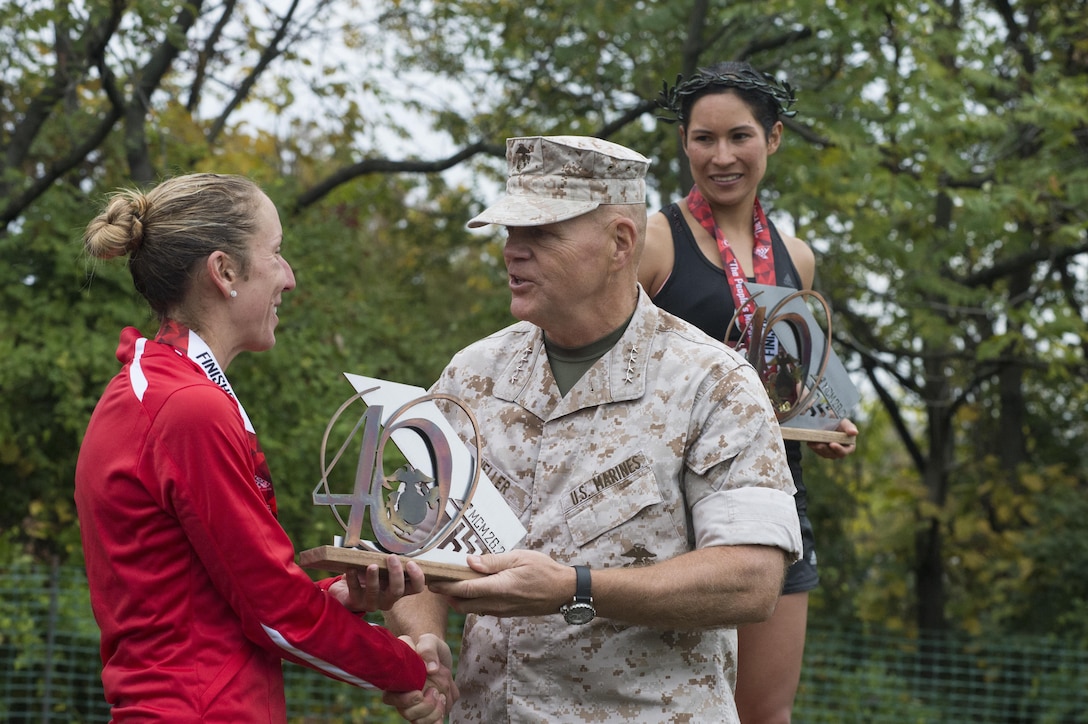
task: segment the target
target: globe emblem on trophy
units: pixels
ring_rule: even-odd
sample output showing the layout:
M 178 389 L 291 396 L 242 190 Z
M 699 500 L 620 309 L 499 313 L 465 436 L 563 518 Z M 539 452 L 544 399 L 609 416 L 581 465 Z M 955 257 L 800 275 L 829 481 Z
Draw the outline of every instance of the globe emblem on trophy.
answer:
M 328 424 L 321 448 L 322 477 L 313 495 L 314 505 L 330 505 L 345 532 L 344 547 L 367 547 L 362 536 L 364 524 L 368 519 L 374 538 L 372 542 L 379 551 L 413 556 L 431 549 L 459 524 L 478 484 L 481 469 L 477 459 L 471 474 L 454 497 L 454 475 L 451 441 L 433 420 L 411 415 L 414 408 L 438 400 L 446 400 L 458 406 L 468 416 L 479 448 L 478 426 L 471 412 L 458 399 L 448 395 L 425 395 L 405 404 L 383 420 L 385 409 L 383 405 L 370 405 L 355 421 L 348 436 L 329 459 L 329 436 L 345 413 L 372 390 L 365 390 L 348 399 L 337 411 Z M 409 461 L 388 476 L 385 469 L 386 446 L 395 438 L 402 438 L 409 434 L 417 436 L 428 455 L 429 470 L 418 468 Z M 334 493 L 329 490 L 328 477 L 353 442 L 360 445 L 351 493 Z M 452 498 L 462 503 L 451 516 L 447 513 Z M 346 523 L 337 506 L 346 506 L 350 510 Z

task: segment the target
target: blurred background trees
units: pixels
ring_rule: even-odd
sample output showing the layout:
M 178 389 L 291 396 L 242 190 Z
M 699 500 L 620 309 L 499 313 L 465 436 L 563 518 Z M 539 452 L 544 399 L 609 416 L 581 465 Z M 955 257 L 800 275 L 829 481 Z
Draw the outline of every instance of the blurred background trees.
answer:
M 117 366 L 113 353 L 121 326 L 156 327 L 121 264 L 92 264 L 80 254 L 80 232 L 110 191 L 192 171 L 240 172 L 260 182 L 280 208 L 298 289 L 285 298 L 276 349 L 239 358 L 229 372 L 270 456 L 285 526 L 300 549 L 329 542 L 336 522 L 310 504 L 323 426 L 350 390 L 339 374 L 344 370 L 428 386 L 456 348 L 510 321 L 499 235 L 467 231 L 463 224 L 501 189 L 505 137 L 542 134 L 599 134 L 651 157 L 653 210 L 689 188 L 674 126 L 656 121 L 655 101 L 663 82 L 722 59 L 745 59 L 795 86 L 800 103 L 765 184 L 772 218 L 812 244 L 818 255 L 817 288 L 833 306 L 836 347 L 866 396 L 859 454 L 838 464 L 813 459 L 807 467 L 824 582 L 814 599 L 814 617 L 879 622 L 901 630 L 1028 631 L 1088 637 L 1088 541 L 1081 531 L 1088 509 L 1088 124 L 1088 2 L 947 0 L 931 3 L 842 3 L 811 0 L 641 2 L 471 0 L 436 2 L 322 0 L 153 2 L 9 0 L 0 7 L 0 485 L 0 562 L 22 557 L 80 559 L 71 481 L 81 435 L 97 397 Z

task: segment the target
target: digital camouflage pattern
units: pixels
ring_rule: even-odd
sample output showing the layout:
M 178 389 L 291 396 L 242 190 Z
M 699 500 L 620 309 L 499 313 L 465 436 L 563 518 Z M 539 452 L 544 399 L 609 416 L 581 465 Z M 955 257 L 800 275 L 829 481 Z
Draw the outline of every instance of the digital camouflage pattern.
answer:
M 508 168 L 506 196 L 467 223 L 470 228 L 494 224 L 510 226 L 535 226 L 553 223 L 583 215 L 602 205 L 645 203 L 645 175 L 649 162 L 647 158 L 625 147 L 597 138 L 577 136 L 535 137 L 508 138 L 506 149 Z
M 565 564 L 583 563 L 593 568 L 649 565 L 697 548 L 719 545 L 754 544 L 780 547 L 795 561 L 802 548 L 791 480 L 777 424 L 762 385 L 747 361 L 687 323 L 658 309 L 640 289 L 636 313 L 620 341 L 562 398 L 556 386 L 538 327 L 522 322 L 498 332 L 457 354 L 433 388 L 463 399 L 481 424 L 485 470 L 528 530 L 522 546 L 543 552 Z M 658 630 L 599 618 L 586 626 L 569 626 L 557 612 L 555 616 L 510 618 L 468 616 L 458 674 L 461 695 L 452 720 L 484 722 L 736 722 L 732 693 L 736 669 L 736 632 L 733 628 L 702 631 Z

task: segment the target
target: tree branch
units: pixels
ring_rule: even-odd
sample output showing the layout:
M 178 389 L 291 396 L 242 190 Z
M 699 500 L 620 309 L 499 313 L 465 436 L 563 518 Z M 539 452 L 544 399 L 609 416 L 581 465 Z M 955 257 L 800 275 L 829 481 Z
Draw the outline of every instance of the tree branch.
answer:
M 915 441 L 909 428 L 906 424 L 897 401 L 880 381 L 875 373 L 879 363 L 873 358 L 863 355 L 862 364 L 868 378 L 884 408 L 888 414 L 895 429 L 919 474 L 923 474 L 926 466 L 926 458 Z
M 200 102 L 204 84 L 207 74 L 207 66 L 216 53 L 215 49 L 226 27 L 234 12 L 238 0 L 227 0 L 224 5 L 220 16 L 197 56 L 197 61 L 186 107 L 191 113 L 195 111 Z
M 22 119 L 12 132 L 6 153 L 5 168 L 14 168 L 25 160 L 39 131 L 52 114 L 54 106 L 64 95 L 68 87 L 83 77 L 95 58 L 101 56 L 105 47 L 118 28 L 125 6 L 125 0 L 112 0 L 108 6 L 109 12 L 97 23 L 88 26 L 81 40 L 83 48 L 82 57 L 68 67 L 60 63 L 55 68 L 52 76 L 44 88 L 35 95 Z
M 207 135 L 208 143 L 214 143 L 225 127 L 228 118 L 248 96 L 257 81 L 273 60 L 282 53 L 281 45 L 289 30 L 291 22 L 298 7 L 299 0 L 292 0 L 291 4 L 281 20 L 273 38 L 263 51 L 258 61 L 251 71 L 245 78 L 212 126 Z
M 613 134 L 619 131 L 642 115 L 648 112 L 652 112 L 657 106 L 656 99 L 642 100 L 617 118 L 601 127 L 596 136 L 605 139 L 609 138 Z
M 812 29 L 806 26 L 800 29 L 777 35 L 772 37 L 756 38 L 748 42 L 735 57 L 739 60 L 749 60 L 752 56 L 765 51 L 781 49 L 794 43 L 812 37 L 813 33 Z
M 104 141 L 123 114 L 115 106 L 85 138 L 83 142 L 71 149 L 69 153 L 49 166 L 44 173 L 37 177 L 18 194 L 9 197 L 0 212 L 0 230 L 4 229 L 21 214 L 27 207 L 48 190 L 57 180 L 77 166 Z
M 833 148 L 837 145 L 827 137 L 819 135 L 811 128 L 804 124 L 798 122 L 792 118 L 782 118 L 783 125 L 792 132 L 811 144 L 823 148 Z
M 139 183 L 149 183 L 155 179 L 155 173 L 146 141 L 146 122 L 152 93 L 161 85 L 162 79 L 181 50 L 181 46 L 171 39 L 177 36 L 186 37 L 199 15 L 204 0 L 191 0 L 182 5 L 174 24 L 160 45 L 154 50 L 146 65 L 134 75 L 134 88 L 130 99 L 124 110 L 125 152 L 131 176 Z
M 298 197 L 293 209 L 296 213 L 315 203 L 340 185 L 360 176 L 378 173 L 437 173 L 448 169 L 480 153 L 501 157 L 505 157 L 505 146 L 479 141 L 446 158 L 434 161 L 404 160 L 399 161 L 382 158 L 373 158 L 364 160 L 335 172 Z
M 90 66 L 99 64 L 104 55 L 106 46 L 119 26 L 125 5 L 124 0 L 113 0 L 109 6 L 109 13 L 100 22 L 88 26 L 80 40 L 84 52 L 76 67 L 78 72 L 58 70 L 46 91 L 36 97 L 27 113 L 14 132 L 6 154 L 6 163 L 10 163 L 12 168 L 24 162 L 33 140 L 64 94 L 66 84 L 75 76 L 82 78 Z M 62 157 L 54 160 L 45 170 L 17 192 L 12 192 L 9 183 L 0 182 L 0 196 L 4 201 L 0 211 L 0 230 L 6 230 L 9 224 L 20 216 L 26 208 L 47 191 L 61 177 L 80 163 L 103 142 L 121 116 L 121 109 L 115 106 L 82 141 Z
M 1053 249 L 1044 247 L 1030 250 L 1007 259 L 975 274 L 963 278 L 959 283 L 969 287 L 987 286 L 1021 269 L 1025 266 L 1048 260 L 1056 262 L 1062 262 L 1080 254 L 1088 253 L 1088 240 L 1083 240 L 1080 244 L 1065 248 L 1056 253 Z

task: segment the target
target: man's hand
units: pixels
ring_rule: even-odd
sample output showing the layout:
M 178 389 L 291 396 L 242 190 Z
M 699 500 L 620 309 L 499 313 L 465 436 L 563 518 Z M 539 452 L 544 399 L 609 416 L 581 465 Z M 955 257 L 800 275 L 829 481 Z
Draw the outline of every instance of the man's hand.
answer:
M 503 617 L 548 615 L 557 613 L 561 604 L 571 599 L 575 589 L 575 573 L 572 567 L 558 563 L 543 553 L 526 550 L 515 550 L 506 553 L 468 556 L 467 562 L 473 570 L 490 575 L 479 578 L 456 582 L 431 583 L 429 587 L 432 592 L 446 597 L 450 608 L 460 613 L 473 613 Z
M 387 576 L 383 576 L 377 563 L 366 567 L 349 570 L 342 579 L 332 584 L 327 591 L 351 612 L 362 613 L 389 609 L 402 597 L 419 593 L 425 589 L 424 574 L 419 565 L 411 560 L 405 563 L 397 556 L 389 555 L 386 562 Z
M 383 703 L 396 708 L 403 718 L 415 724 L 435 724 L 442 721 L 450 712 L 459 695 L 452 671 L 452 654 L 447 642 L 443 639 L 432 634 L 424 634 L 415 642 L 408 636 L 399 637 L 413 647 L 426 664 L 427 676 L 423 689 L 411 692 L 386 692 L 383 696 Z

